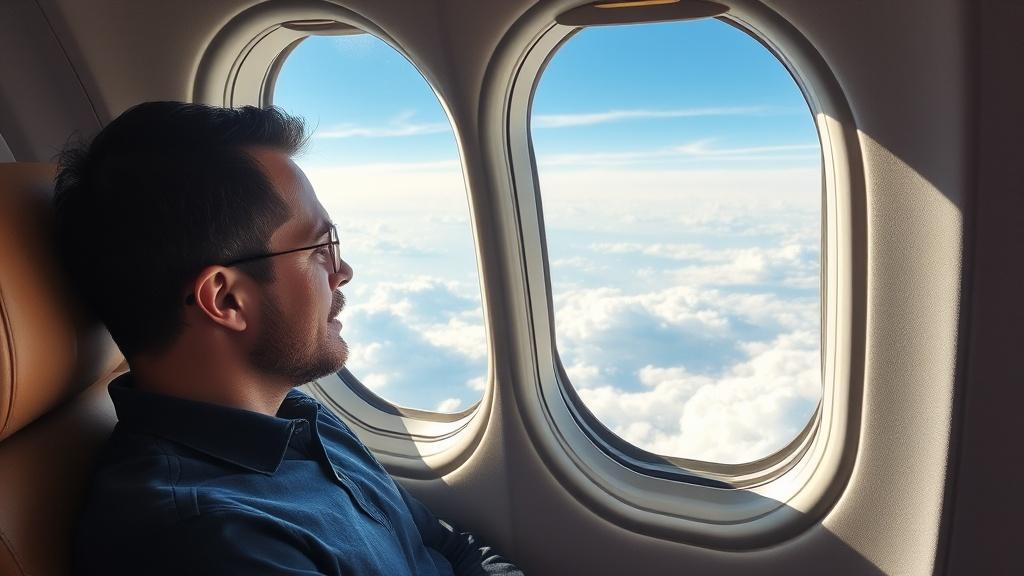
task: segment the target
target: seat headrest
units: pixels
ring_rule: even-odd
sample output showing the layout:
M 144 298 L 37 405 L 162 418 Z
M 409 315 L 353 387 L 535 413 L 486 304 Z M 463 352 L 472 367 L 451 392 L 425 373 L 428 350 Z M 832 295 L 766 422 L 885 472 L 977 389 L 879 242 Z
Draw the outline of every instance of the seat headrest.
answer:
M 55 167 L 49 164 L 3 163 L 0 167 L 0 441 L 9 436 L 115 368 L 123 359 L 105 329 L 95 322 L 86 322 L 72 304 L 66 287 L 62 285 L 53 247 L 51 198 Z

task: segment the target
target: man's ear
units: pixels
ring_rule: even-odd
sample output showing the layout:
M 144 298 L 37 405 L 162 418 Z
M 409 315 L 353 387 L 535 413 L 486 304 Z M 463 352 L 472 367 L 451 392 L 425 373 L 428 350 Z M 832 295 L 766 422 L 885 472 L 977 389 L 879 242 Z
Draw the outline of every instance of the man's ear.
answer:
M 254 301 L 247 285 L 245 276 L 236 270 L 222 266 L 213 265 L 203 269 L 196 278 L 193 285 L 193 293 L 196 307 L 210 320 L 228 329 L 241 332 L 248 327 L 248 315 L 252 309 Z

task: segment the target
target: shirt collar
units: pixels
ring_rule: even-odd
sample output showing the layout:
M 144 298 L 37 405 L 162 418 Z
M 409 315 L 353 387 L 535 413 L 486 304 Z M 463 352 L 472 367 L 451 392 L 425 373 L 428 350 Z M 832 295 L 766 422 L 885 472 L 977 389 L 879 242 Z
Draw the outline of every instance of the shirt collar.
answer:
M 318 408 L 315 401 L 295 389 L 290 391 L 276 416 L 213 404 L 200 402 L 144 391 L 135 387 L 131 372 L 115 378 L 108 387 L 117 415 L 119 424 L 131 430 L 155 435 L 241 467 L 269 475 L 275 473 L 283 459 L 296 425 L 290 418 L 307 418 L 314 422 Z

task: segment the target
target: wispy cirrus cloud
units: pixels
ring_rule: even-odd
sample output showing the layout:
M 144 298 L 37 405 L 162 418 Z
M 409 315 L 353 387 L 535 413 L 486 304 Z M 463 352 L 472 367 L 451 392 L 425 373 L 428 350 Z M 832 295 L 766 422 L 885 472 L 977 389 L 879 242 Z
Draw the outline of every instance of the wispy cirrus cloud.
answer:
M 313 138 L 326 139 L 340 139 L 360 137 L 371 138 L 402 137 L 441 133 L 450 129 L 448 125 L 439 123 L 435 124 L 414 124 L 372 127 L 348 125 L 342 125 L 326 130 L 316 132 Z
M 541 166 L 622 166 L 657 161 L 702 160 L 735 161 L 816 161 L 819 157 L 817 143 L 735 147 L 714 147 L 715 139 L 704 139 L 681 145 L 642 150 L 575 153 L 540 155 L 537 160 Z
M 697 156 L 710 157 L 733 156 L 744 156 L 764 154 L 776 154 L 781 153 L 815 151 L 819 149 L 819 145 L 815 143 L 805 144 L 793 144 L 727 148 L 715 148 L 710 145 L 715 141 L 711 139 L 705 139 L 688 144 L 671 148 L 670 150 L 679 154 Z
M 319 139 L 375 138 L 406 137 L 442 133 L 451 131 L 450 123 L 442 122 L 423 123 L 413 121 L 415 111 L 407 111 L 398 115 L 385 125 L 373 126 L 364 126 L 346 123 L 319 130 L 314 133 L 313 137 Z
M 744 107 L 704 107 L 662 110 L 650 109 L 633 109 L 557 114 L 541 114 L 533 116 L 532 123 L 535 128 L 557 128 L 600 124 L 630 120 L 723 116 L 756 115 L 771 113 L 773 109 L 766 106 L 748 106 Z

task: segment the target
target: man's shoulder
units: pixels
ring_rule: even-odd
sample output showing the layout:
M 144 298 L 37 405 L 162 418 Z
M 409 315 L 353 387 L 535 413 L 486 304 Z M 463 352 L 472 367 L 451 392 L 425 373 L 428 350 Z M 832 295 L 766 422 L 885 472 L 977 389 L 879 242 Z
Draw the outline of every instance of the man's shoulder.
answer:
M 218 478 L 229 478 L 234 471 L 204 455 L 159 437 L 118 427 L 109 439 L 93 475 L 86 500 L 77 522 L 76 555 L 83 566 L 98 561 L 122 560 L 163 548 L 165 544 L 178 541 L 195 531 L 196 526 L 221 524 L 250 515 L 243 507 L 237 505 L 229 498 L 219 498 Z
M 173 446 L 157 437 L 133 432 L 117 427 L 104 448 L 92 477 L 82 522 L 90 523 L 108 520 L 115 516 L 143 516 L 155 521 L 161 520 L 172 521 L 179 516 L 179 508 L 176 504 L 181 465 L 180 456 Z M 129 520 L 122 517 L 121 521 Z

